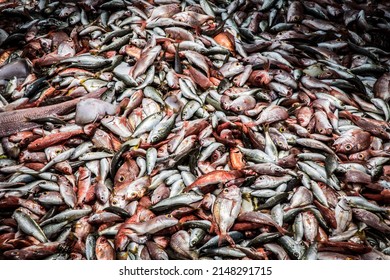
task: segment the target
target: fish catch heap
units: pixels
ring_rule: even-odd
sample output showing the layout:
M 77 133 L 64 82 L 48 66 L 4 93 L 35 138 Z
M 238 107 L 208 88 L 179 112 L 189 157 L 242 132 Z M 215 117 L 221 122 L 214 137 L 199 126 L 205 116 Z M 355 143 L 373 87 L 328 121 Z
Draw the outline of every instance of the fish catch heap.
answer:
M 390 259 L 390 253 L 390 73 L 390 5 L 389 1 L 339 0 L 291 1 L 287 0 L 214 0 L 155 0 L 5 1 L 0 2 L 0 155 L 0 259 Z

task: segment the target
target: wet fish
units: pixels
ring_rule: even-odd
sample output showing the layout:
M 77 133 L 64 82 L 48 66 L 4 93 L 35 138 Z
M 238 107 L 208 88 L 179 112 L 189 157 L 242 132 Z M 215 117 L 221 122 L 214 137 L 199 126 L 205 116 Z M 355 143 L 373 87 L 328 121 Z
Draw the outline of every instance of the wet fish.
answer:
M 389 60 L 389 4 L 385 1 L 280 1 L 275 0 L 253 1 L 165 1 L 72 1 L 39 1 L 3 3 L 0 10 L 0 259 L 319 259 L 386 259 L 389 252 L 390 157 Z

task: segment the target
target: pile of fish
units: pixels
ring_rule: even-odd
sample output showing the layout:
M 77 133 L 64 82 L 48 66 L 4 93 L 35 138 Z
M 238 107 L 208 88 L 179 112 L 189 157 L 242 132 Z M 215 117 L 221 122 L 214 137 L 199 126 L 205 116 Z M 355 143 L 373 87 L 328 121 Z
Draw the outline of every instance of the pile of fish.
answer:
M 390 259 L 390 245 L 390 5 L 389 1 L 344 0 L 185 0 L 78 0 L 31 0 L 3 1 L 0 5 L 0 259 L 332 259 Z

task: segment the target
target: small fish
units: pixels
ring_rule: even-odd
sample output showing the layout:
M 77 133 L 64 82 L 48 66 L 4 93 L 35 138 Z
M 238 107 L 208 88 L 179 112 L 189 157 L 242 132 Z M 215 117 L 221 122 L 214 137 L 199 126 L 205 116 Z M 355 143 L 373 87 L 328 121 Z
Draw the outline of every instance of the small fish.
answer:
M 33 236 L 41 242 L 44 243 L 48 242 L 48 240 L 44 232 L 40 226 L 27 214 L 19 209 L 16 209 L 13 215 L 13 216 L 17 223 L 20 230 L 25 233 Z
M 231 244 L 235 244 L 233 240 L 227 234 L 232 226 L 240 211 L 242 199 L 240 189 L 234 185 L 223 189 L 217 197 L 215 202 L 212 208 L 213 219 L 213 223 L 215 223 L 215 228 L 216 232 L 220 238 L 220 240 L 226 238 Z

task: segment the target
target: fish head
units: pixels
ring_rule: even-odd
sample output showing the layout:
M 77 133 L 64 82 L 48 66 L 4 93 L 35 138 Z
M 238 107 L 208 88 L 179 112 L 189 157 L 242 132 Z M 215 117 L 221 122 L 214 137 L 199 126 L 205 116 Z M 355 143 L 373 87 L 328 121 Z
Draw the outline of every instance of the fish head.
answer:
M 337 152 L 348 154 L 355 153 L 359 152 L 368 148 L 372 140 L 371 134 L 370 133 L 360 129 L 351 129 L 353 130 L 349 130 L 336 139 L 333 145 Z
M 241 193 L 240 188 L 239 189 L 236 185 L 232 185 L 228 187 L 225 187 L 218 196 L 218 198 L 221 198 L 235 200 L 239 201 L 241 197 Z
M 120 189 L 123 185 L 126 185 L 130 183 L 135 179 L 139 172 L 139 168 L 135 161 L 131 159 L 128 159 L 121 165 L 116 174 L 114 178 L 114 185 L 115 187 Z
M 172 19 L 179 22 L 185 23 L 189 23 L 191 25 L 192 22 L 193 24 L 195 19 L 187 12 L 181 12 L 172 16 Z
M 150 220 L 156 217 L 156 216 L 151 210 L 144 208 L 140 208 L 136 213 L 136 218 L 137 222 L 145 222 Z
M 224 95 L 221 98 L 221 105 L 223 109 L 228 110 L 230 109 L 230 105 L 232 102 L 228 96 Z
M 178 225 L 179 220 L 175 218 L 172 214 L 164 214 L 166 215 L 161 215 L 154 218 L 156 223 L 161 223 L 166 225 L 167 227 L 176 225 L 177 223 Z
M 123 208 L 129 203 L 126 200 L 124 195 L 118 195 L 112 194 L 109 199 L 110 205 L 122 208 Z
M 115 124 L 115 117 L 113 116 L 108 115 L 104 116 L 101 120 L 101 123 L 107 125 Z
M 257 86 L 263 85 L 266 85 L 270 83 L 271 82 L 273 78 L 269 72 L 265 70 L 257 70 L 253 71 L 249 78 L 250 83 Z
M 222 75 L 226 78 L 228 78 L 236 75 L 244 71 L 245 67 L 238 61 L 234 61 L 226 63 L 219 69 L 219 70 Z
M 333 143 L 334 150 L 335 148 L 336 153 L 339 153 L 348 154 L 352 152 L 354 145 L 352 142 L 348 142 L 336 143 L 336 141 L 334 145 Z
M 318 127 L 318 132 L 323 135 L 330 135 L 332 133 L 333 129 L 334 128 L 328 128 L 320 127 L 319 129 Z
M 140 198 L 144 196 L 148 189 L 147 186 L 143 185 L 135 185 L 134 188 L 128 190 L 128 191 L 126 194 L 126 200 L 129 201 L 133 201 Z
M 369 152 L 366 150 L 367 151 L 363 151 L 356 153 L 354 153 L 348 156 L 348 159 L 351 161 L 363 161 L 369 158 L 370 156 Z

